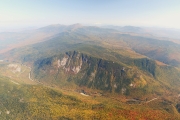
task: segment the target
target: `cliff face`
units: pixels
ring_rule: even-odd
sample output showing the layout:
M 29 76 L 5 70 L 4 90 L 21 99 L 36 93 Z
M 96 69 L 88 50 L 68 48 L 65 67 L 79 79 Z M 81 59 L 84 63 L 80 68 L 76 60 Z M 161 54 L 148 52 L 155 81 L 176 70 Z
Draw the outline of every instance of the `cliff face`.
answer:
M 33 73 L 36 80 L 50 82 L 48 83 L 52 83 L 53 80 L 56 83 L 60 84 L 64 83 L 61 81 L 72 82 L 79 86 L 85 86 L 94 89 L 98 89 L 111 92 L 115 92 L 123 94 L 127 94 L 128 91 L 133 88 L 143 87 L 147 84 L 145 79 L 142 74 L 138 72 L 133 69 L 112 61 L 105 60 L 89 56 L 85 54 L 74 51 L 75 52 L 66 52 L 63 56 L 62 54 L 58 56 L 50 57 L 52 58 L 41 59 L 35 62 L 34 65 Z
M 57 62 L 58 66 L 58 70 L 60 68 L 64 69 L 65 72 L 68 73 L 70 72 L 74 74 L 80 73 L 78 72 L 80 71 L 82 66 L 83 60 L 82 56 L 80 56 L 80 54 L 74 51 L 73 53 L 66 53 L 66 55 L 64 55 L 64 57 L 60 59 L 59 58 Z

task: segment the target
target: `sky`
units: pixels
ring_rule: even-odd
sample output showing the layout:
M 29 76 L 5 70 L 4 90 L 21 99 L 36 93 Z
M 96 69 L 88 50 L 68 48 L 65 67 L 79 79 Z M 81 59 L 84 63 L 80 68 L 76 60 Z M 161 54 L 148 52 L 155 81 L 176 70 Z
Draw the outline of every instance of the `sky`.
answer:
M 63 24 L 68 25 L 78 23 L 86 25 L 109 25 L 128 26 L 126 25 L 135 26 L 159 27 L 180 29 L 180 0 L 0 0 L 0 31 L 13 29 L 24 28 L 39 27 L 48 25 L 53 24 Z

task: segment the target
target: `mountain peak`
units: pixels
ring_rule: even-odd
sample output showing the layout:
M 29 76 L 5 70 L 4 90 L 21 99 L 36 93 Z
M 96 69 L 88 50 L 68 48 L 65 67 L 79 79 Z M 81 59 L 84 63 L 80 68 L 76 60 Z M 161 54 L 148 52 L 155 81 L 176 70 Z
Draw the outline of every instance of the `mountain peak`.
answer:
M 77 29 L 82 27 L 84 26 L 78 23 L 70 25 L 67 27 L 73 29 L 71 30 Z

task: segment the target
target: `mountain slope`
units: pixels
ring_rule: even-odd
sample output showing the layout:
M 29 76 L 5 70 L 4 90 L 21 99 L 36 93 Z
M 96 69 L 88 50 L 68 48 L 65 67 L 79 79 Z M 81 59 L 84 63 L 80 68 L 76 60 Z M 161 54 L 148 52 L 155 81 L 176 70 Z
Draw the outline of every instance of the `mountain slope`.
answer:
M 118 119 L 160 119 L 178 119 L 179 114 L 177 110 L 179 110 L 179 99 L 180 73 L 178 68 L 179 64 L 179 53 L 180 47 L 179 45 L 169 41 L 163 41 L 153 38 L 134 36 L 120 33 L 116 30 L 99 28 L 98 27 L 77 25 L 71 26 L 49 26 L 41 29 L 44 33 L 55 32 L 58 33 L 54 35 L 42 42 L 15 49 L 3 54 L 1 57 L 6 62 L 1 65 L 0 74 L 8 78 L 0 77 L 1 86 L 1 103 L 0 111 L 2 114 L 2 119 L 10 119 L 14 118 L 21 119 L 40 119 L 44 118 L 51 119 L 103 119 L 107 118 Z M 16 69 L 7 67 L 16 65 L 22 67 L 22 69 L 27 71 L 23 74 L 13 74 L 14 69 L 21 72 L 18 66 Z M 22 81 L 30 80 L 28 77 L 34 80 L 36 85 L 26 85 Z M 19 84 L 16 84 L 11 81 L 12 77 L 16 78 L 21 77 Z M 73 98 L 71 95 L 77 96 Z M 62 94 L 59 90 L 64 92 Z
M 77 87 L 82 87 L 84 86 L 88 88 L 101 90 L 104 92 L 117 93 L 120 95 L 126 95 L 132 97 L 137 97 L 142 98 L 151 94 L 161 95 L 163 96 L 167 94 L 163 92 L 167 90 L 167 89 L 177 95 L 177 93 L 179 90 L 180 81 L 179 77 L 179 71 L 169 66 L 159 66 L 155 61 L 145 58 L 138 59 L 126 58 L 119 59 L 120 63 L 99 58 L 89 55 L 74 51 L 66 52 L 66 54 L 62 54 L 55 56 L 38 60 L 34 63 L 33 68 L 32 74 L 35 80 L 39 81 L 46 84 L 47 83 L 51 85 L 55 85 L 61 87 L 66 87 L 70 86 L 75 89 Z M 174 75 L 172 77 L 170 71 L 172 71 Z M 126 62 L 120 60 L 126 59 Z
M 147 105 L 132 105 L 130 106 L 124 103 L 114 100 L 110 98 L 100 97 L 95 98 L 90 96 L 87 97 L 83 96 L 76 92 L 71 92 L 65 91 L 61 92 L 48 87 L 44 87 L 40 85 L 22 85 L 24 84 L 18 85 L 13 83 L 9 81 L 10 79 L 0 76 L 0 85 L 1 83 L 0 91 L 0 112 L 1 114 L 0 119 L 15 119 L 19 120 L 30 119 L 42 119 L 46 120 L 53 119 L 67 119 L 65 120 L 74 119 L 141 119 L 147 119 L 151 120 L 160 119 L 158 120 L 178 119 L 178 115 L 174 113 L 166 111 L 166 109 L 173 110 L 173 107 L 169 105 L 163 108 L 159 107 L 150 107 L 147 103 Z M 73 96 L 67 95 L 65 94 L 73 94 Z M 146 114 L 143 113 L 146 112 Z
M 179 58 L 180 49 L 180 45 L 169 41 L 163 41 L 149 38 L 139 37 L 133 36 L 133 37 L 128 35 L 124 35 L 122 36 L 121 36 L 128 45 L 134 50 L 139 53 L 149 57 L 153 59 L 158 60 L 164 63 L 174 66 L 179 66 L 180 62 L 180 56 Z
M 142 71 L 146 71 L 152 75 L 150 79 L 157 79 L 165 85 L 170 87 L 172 85 L 177 88 L 179 84 L 179 71 L 171 66 L 166 66 L 168 65 L 179 66 L 179 60 L 178 56 L 174 56 L 180 49 L 179 45 L 168 41 L 163 41 L 155 39 L 148 38 L 121 34 L 116 31 L 109 29 L 104 29 L 96 27 L 84 27 L 80 26 L 72 31 L 64 32 L 58 34 L 53 38 L 47 41 L 29 46 L 19 49 L 15 49 L 9 52 L 6 56 L 8 60 L 19 61 L 33 65 L 35 61 L 39 60 L 42 61 L 46 58 L 50 59 L 53 56 L 57 56 L 64 53 L 68 51 L 78 51 L 88 56 L 99 60 L 97 62 L 104 60 L 106 62 L 110 61 L 119 64 L 124 67 L 135 69 L 137 69 L 133 67 L 135 66 Z M 158 60 L 167 64 L 162 66 L 156 65 L 155 62 L 151 62 L 146 56 L 150 57 L 151 59 Z M 172 77 L 168 77 L 171 72 L 172 71 L 176 74 Z M 110 67 L 114 67 L 111 64 Z M 104 74 L 103 72 L 98 74 Z M 169 72 L 166 71 L 169 70 Z

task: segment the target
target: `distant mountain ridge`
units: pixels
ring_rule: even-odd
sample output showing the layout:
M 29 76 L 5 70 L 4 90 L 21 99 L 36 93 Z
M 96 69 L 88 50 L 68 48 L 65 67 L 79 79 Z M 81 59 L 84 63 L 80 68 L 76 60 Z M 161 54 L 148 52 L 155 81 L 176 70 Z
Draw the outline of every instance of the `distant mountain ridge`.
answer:
M 121 32 L 128 33 L 135 33 L 140 36 L 152 37 L 156 37 L 160 39 L 164 39 L 163 40 L 165 39 L 176 42 L 176 43 L 180 43 L 180 30 L 178 29 L 164 28 L 148 27 L 144 27 L 128 26 L 116 26 L 108 25 L 106 26 L 101 26 L 104 28 L 109 28 L 117 30 Z

